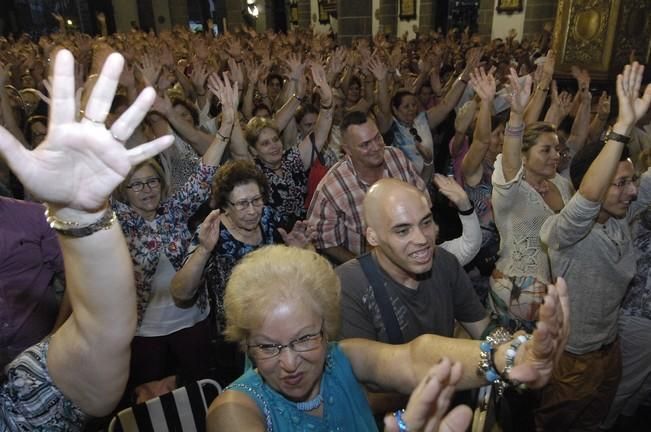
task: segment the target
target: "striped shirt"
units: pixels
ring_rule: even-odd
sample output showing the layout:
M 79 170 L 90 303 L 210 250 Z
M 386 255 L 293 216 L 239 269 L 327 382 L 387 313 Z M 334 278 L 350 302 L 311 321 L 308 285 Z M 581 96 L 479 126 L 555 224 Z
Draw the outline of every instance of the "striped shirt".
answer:
M 308 210 L 308 224 L 316 229 L 316 248 L 323 249 L 339 246 L 344 248 L 357 255 L 364 253 L 367 249 L 364 233 L 365 229 L 362 214 L 362 204 L 366 191 L 370 188 L 371 184 L 366 183 L 357 175 L 350 156 L 346 156 L 329 170 L 319 184 Z M 396 178 L 411 184 L 428 194 L 426 186 L 413 165 L 398 148 L 385 147 L 384 159 L 385 163 L 383 178 Z

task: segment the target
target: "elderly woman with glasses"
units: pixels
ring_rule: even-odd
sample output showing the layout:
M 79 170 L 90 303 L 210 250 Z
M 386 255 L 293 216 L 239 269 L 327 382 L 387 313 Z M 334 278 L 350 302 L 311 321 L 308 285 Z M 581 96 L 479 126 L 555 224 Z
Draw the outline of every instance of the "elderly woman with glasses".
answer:
M 208 215 L 195 234 L 183 265 L 172 281 L 172 294 L 178 305 L 197 304 L 202 311 L 208 310 L 208 300 L 211 299 L 213 319 L 211 324 L 216 324 L 217 340 L 216 378 L 224 384 L 230 383 L 242 373 L 244 360 L 236 345 L 225 342 L 221 335 L 224 325 L 224 310 L 223 301 L 226 283 L 233 268 L 240 259 L 261 246 L 284 242 L 290 245 L 301 247 L 310 245 L 306 223 L 298 220 L 289 234 L 281 227 L 281 215 L 266 204 L 269 193 L 269 187 L 265 176 L 251 160 L 228 161 L 220 168 L 215 176 L 212 187 L 211 206 L 216 209 Z
M 113 201 L 113 206 L 125 234 L 134 266 L 137 293 L 138 327 L 132 345 L 131 371 L 126 397 L 139 385 L 176 375 L 189 379 L 202 378 L 208 375 L 210 360 L 208 355 L 209 331 L 208 313 L 197 305 L 188 309 L 177 307 L 170 293 L 170 285 L 175 272 L 180 269 L 192 236 L 188 226 L 188 220 L 209 197 L 211 180 L 227 144 L 227 138 L 231 133 L 238 100 L 237 87 L 226 82 L 218 91 L 224 114 L 220 130 L 183 187 L 170 196 L 164 171 L 156 160 L 149 159 L 134 167 L 117 190 L 117 199 Z
M 488 352 L 478 341 L 445 338 L 433 335 L 424 335 L 405 345 L 389 345 L 357 338 L 332 343 L 340 326 L 340 282 L 327 260 L 312 251 L 281 246 L 269 246 L 248 254 L 232 271 L 225 294 L 226 339 L 238 343 L 255 365 L 232 384 L 211 405 L 207 419 L 209 431 L 237 430 L 256 431 L 332 430 L 377 431 L 363 387 L 410 394 L 424 378 L 425 385 L 431 366 L 446 356 L 456 363 L 450 382 L 466 389 L 485 384 L 484 369 L 478 374 L 478 365 Z M 562 351 L 566 339 L 567 293 L 564 282 L 560 279 L 556 286 L 551 285 L 541 315 L 541 325 L 530 340 L 524 337 L 517 343 L 505 337 L 506 343 L 495 346 L 492 357 L 496 369 L 502 371 L 507 363 L 507 348 L 516 351 L 512 368 L 505 376 L 537 388 L 543 386 L 549 379 L 556 356 Z M 423 430 L 414 417 L 397 411 L 398 421 L 411 430 Z

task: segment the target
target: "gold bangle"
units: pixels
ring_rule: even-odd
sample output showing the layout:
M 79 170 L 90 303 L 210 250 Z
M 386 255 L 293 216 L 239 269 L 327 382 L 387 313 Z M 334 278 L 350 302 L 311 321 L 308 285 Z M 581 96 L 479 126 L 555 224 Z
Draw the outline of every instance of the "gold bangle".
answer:
M 546 91 L 544 92 L 549 91 L 549 87 L 544 87 L 540 85 L 542 84 L 538 84 L 536 87 L 537 90 Z

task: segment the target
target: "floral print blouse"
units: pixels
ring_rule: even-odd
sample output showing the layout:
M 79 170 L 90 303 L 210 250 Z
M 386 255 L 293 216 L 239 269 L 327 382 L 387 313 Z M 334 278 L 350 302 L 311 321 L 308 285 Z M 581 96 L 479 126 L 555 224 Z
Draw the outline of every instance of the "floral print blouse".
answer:
M 212 178 L 218 167 L 206 165 L 200 162 L 193 173 L 183 187 L 170 197 L 162 201 L 157 210 L 157 215 L 153 221 L 147 221 L 126 204 L 113 200 L 112 206 L 117 215 L 127 242 L 134 267 L 137 296 L 138 325 L 140 325 L 152 293 L 151 281 L 156 271 L 161 253 L 165 253 L 176 270 L 181 268 L 186 251 L 190 243 L 192 235 L 188 227 L 188 220 L 201 204 L 209 198 Z
M 283 242 L 276 228 L 282 226 L 280 215 L 269 206 L 264 206 L 260 222 L 262 233 L 262 242 L 257 245 L 246 244 L 234 238 L 228 230 L 221 224 L 219 241 L 209 257 L 203 272 L 201 286 L 199 293 L 199 308 L 203 311 L 207 307 L 209 294 L 216 303 L 215 313 L 218 329 L 223 329 L 224 319 L 224 311 L 223 300 L 227 281 L 233 268 L 241 258 L 260 247 Z M 199 229 L 198 227 L 192 239 L 186 261 L 199 244 Z
M 269 204 L 273 209 L 280 213 L 280 217 L 285 218 L 293 225 L 292 221 L 302 220 L 305 218 L 306 212 L 304 204 L 307 192 L 307 173 L 304 168 L 300 153 L 297 147 L 293 147 L 285 151 L 282 158 L 282 174 L 279 175 L 256 158 L 256 165 L 264 174 L 269 184 L 270 191 Z

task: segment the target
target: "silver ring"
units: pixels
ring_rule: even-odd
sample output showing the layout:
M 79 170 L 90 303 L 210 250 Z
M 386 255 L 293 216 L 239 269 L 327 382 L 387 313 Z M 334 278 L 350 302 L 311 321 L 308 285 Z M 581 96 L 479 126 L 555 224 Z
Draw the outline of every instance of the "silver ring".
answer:
M 83 116 L 83 118 L 94 124 L 100 125 L 104 125 L 104 121 L 100 121 L 89 118 L 85 113 Z

